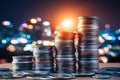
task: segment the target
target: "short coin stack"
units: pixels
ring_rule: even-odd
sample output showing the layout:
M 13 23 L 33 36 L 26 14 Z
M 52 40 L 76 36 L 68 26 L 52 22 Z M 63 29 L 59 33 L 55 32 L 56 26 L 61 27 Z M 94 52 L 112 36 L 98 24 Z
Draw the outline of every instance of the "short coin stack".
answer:
M 12 63 L 13 69 L 12 67 L 13 71 L 19 71 L 32 70 L 33 66 L 33 60 L 32 62 L 33 57 L 28 55 L 26 56 L 27 55 L 23 55 L 19 56 L 13 56 L 13 60 Z
M 91 16 L 93 17 L 78 17 L 79 21 L 78 26 L 78 34 L 79 38 L 78 53 L 78 72 L 81 73 L 85 73 L 85 75 L 89 74 L 90 73 L 96 73 L 94 72 L 98 71 L 99 66 L 98 63 L 99 63 L 98 60 L 98 27 L 99 29 L 98 24 L 98 17 Z
M 60 31 L 56 34 L 55 39 L 55 47 L 56 51 L 55 49 L 56 53 L 55 57 L 56 63 L 56 72 L 59 73 L 72 73 L 76 71 L 76 65 L 75 50 L 76 52 L 74 44 L 75 33 L 71 32 L 68 32 Z
M 33 55 L 35 59 L 34 69 L 37 71 L 51 72 L 55 71 L 54 70 L 54 64 L 53 51 L 52 50 L 53 46 L 45 46 L 41 45 L 37 45 L 34 47 L 33 54 Z

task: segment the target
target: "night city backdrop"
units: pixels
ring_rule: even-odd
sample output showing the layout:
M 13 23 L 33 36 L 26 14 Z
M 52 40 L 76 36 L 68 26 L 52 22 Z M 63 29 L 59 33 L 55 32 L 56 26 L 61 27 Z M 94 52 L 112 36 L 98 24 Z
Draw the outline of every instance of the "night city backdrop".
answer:
M 20 48 L 18 48 L 18 45 L 16 45 L 14 41 L 22 38 L 22 41 L 25 40 L 29 40 L 27 41 L 22 43 L 22 42 L 19 45 L 19 46 L 23 48 L 26 46 L 31 46 L 33 47 L 35 43 L 34 41 L 37 41 L 38 38 L 33 36 L 37 34 L 38 33 L 35 33 L 32 27 L 37 26 L 46 26 L 42 23 L 44 23 L 44 21 L 49 21 L 47 26 L 49 25 L 51 28 L 53 34 L 56 27 L 56 26 L 60 25 L 63 20 L 68 19 L 73 19 L 77 24 L 77 17 L 82 16 L 97 16 L 100 18 L 99 22 L 100 32 L 99 37 L 101 45 L 100 44 L 99 54 L 101 55 L 100 60 L 103 62 L 120 62 L 120 27 L 119 29 L 120 23 L 120 1 L 118 0 L 0 0 L 0 60 L 1 62 L 0 63 L 5 62 L 4 59 L 7 59 L 7 63 L 8 62 L 11 62 L 12 58 L 10 57 L 14 54 L 14 50 L 12 51 L 10 51 L 16 47 L 17 47 L 19 53 Z M 39 21 L 41 22 L 36 25 L 30 23 L 30 19 L 33 18 L 37 20 L 38 23 Z M 28 44 L 33 44 L 31 45 L 26 45 Z M 12 41 L 13 39 L 13 43 L 12 45 Z M 9 50 L 9 46 L 10 46 L 10 50 Z M 8 22 L 3 22 L 6 21 Z M 49 24 L 50 21 L 50 26 Z M 25 28 L 20 28 L 23 27 Z M 28 26 L 29 24 L 29 28 Z M 27 29 L 26 27 L 27 25 Z

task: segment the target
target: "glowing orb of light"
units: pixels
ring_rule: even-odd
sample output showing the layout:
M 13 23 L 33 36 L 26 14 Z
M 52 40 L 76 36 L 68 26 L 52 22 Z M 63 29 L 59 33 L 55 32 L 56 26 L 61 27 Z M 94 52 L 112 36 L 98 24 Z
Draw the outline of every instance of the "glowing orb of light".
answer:
M 43 24 L 45 26 L 49 26 L 50 24 L 50 22 L 48 21 L 44 21 Z
M 62 26 L 65 27 L 71 27 L 73 25 L 73 21 L 71 20 L 65 20 L 62 22 Z
M 4 26 L 10 26 L 11 24 L 11 22 L 9 21 L 3 21 L 2 24 Z
M 36 24 L 37 22 L 38 21 L 34 18 L 31 18 L 30 21 L 32 24 Z

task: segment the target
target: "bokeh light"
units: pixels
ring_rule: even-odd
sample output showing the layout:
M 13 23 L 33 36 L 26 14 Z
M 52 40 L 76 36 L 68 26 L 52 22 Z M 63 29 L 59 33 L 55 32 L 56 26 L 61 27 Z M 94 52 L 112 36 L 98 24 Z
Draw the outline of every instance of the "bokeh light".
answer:
M 9 21 L 3 21 L 2 24 L 4 26 L 10 26 L 11 24 L 11 22 Z
M 72 26 L 73 24 L 73 20 L 69 19 L 66 19 L 68 20 L 64 20 L 62 23 L 62 26 L 68 28 Z
M 100 56 L 99 59 L 101 61 L 104 63 L 107 63 L 108 62 L 108 58 L 104 56 Z
M 28 24 L 26 23 L 22 23 L 20 26 L 20 27 L 27 28 Z
M 24 48 L 23 49 L 24 51 L 28 51 L 32 52 L 34 47 L 34 45 L 30 44 L 26 44 Z
M 51 41 L 44 40 L 43 43 L 44 46 L 51 46 Z
M 11 52 L 15 52 L 16 50 L 15 46 L 11 44 L 9 46 L 8 44 L 7 50 Z
M 45 26 L 50 26 L 50 22 L 48 21 L 44 21 L 43 24 Z
M 30 21 L 32 24 L 36 24 L 37 23 L 37 19 L 35 18 L 31 18 Z
M 33 29 L 33 25 L 28 25 L 27 28 L 29 29 Z
M 41 22 L 42 21 L 40 17 L 38 17 L 35 19 L 39 22 Z
M 5 40 L 4 38 L 1 42 L 4 44 L 8 43 L 7 42 L 6 38 Z

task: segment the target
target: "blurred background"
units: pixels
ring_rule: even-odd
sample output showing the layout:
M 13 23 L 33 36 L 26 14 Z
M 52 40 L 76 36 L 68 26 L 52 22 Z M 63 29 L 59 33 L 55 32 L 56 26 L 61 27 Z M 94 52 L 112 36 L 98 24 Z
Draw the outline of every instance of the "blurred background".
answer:
M 47 40 L 45 39 L 52 41 L 53 39 L 53 34 L 56 28 L 65 20 L 67 20 L 72 19 L 72 20 L 75 24 L 75 28 L 77 25 L 77 18 L 80 16 L 97 16 L 100 18 L 99 21 L 100 32 L 99 33 L 99 40 L 100 44 L 99 49 L 99 58 L 100 62 L 108 63 L 109 62 L 120 62 L 120 5 L 120 1 L 118 0 L 0 0 L 0 63 L 10 62 L 12 61 L 12 57 L 13 55 L 24 54 L 24 55 L 28 54 L 32 54 L 33 47 L 37 44 L 40 44 L 42 39 Z

